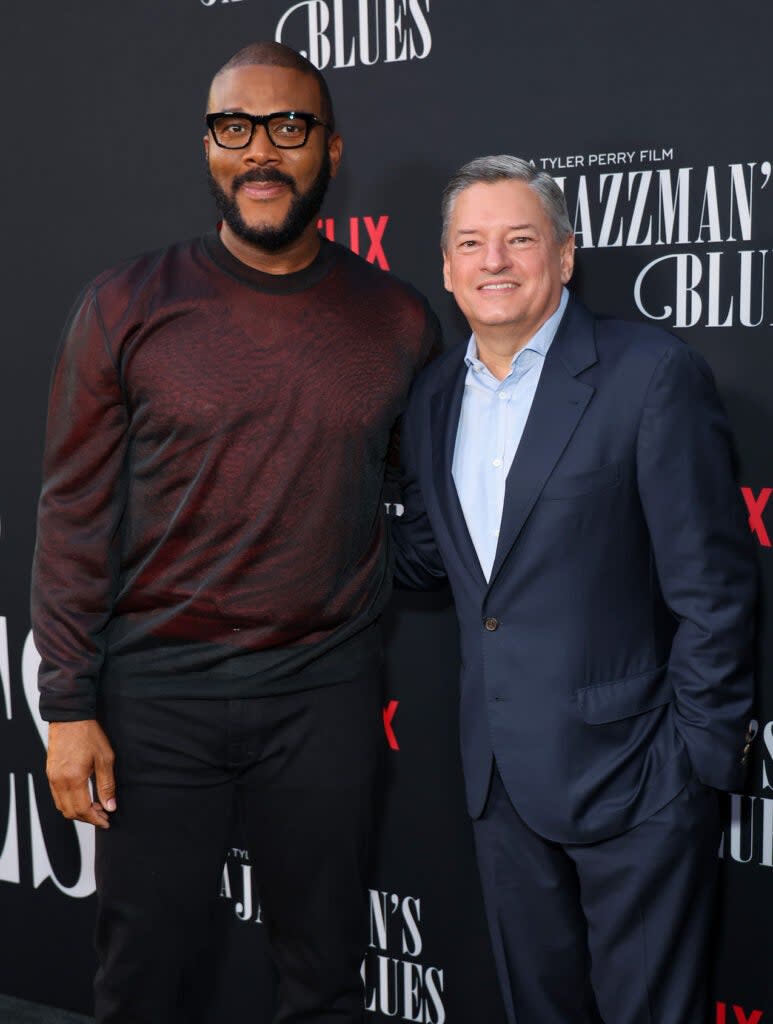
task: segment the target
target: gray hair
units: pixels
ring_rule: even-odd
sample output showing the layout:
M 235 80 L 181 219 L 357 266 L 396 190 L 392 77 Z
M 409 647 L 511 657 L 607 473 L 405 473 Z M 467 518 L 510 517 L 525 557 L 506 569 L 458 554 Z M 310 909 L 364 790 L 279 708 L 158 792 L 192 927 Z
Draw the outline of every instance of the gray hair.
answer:
M 563 243 L 573 232 L 563 191 L 553 177 L 545 172 L 536 170 L 527 160 L 504 154 L 477 158 L 462 166 L 451 178 L 443 192 L 441 205 L 442 221 L 441 248 L 445 252 L 447 248 L 449 225 L 455 203 L 460 193 L 477 183 L 494 183 L 505 180 L 522 181 L 537 193 L 543 208 L 552 225 L 556 241 Z

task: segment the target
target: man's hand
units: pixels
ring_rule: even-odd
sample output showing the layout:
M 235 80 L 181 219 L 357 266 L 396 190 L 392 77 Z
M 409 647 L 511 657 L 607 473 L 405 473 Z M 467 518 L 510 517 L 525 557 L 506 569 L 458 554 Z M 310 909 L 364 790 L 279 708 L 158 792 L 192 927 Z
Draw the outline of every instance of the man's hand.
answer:
M 116 809 L 113 750 L 104 732 L 96 720 L 49 723 L 47 774 L 56 808 L 68 819 L 76 819 L 105 829 L 110 828 L 108 814 Z M 90 780 L 94 776 L 97 800 L 92 800 Z

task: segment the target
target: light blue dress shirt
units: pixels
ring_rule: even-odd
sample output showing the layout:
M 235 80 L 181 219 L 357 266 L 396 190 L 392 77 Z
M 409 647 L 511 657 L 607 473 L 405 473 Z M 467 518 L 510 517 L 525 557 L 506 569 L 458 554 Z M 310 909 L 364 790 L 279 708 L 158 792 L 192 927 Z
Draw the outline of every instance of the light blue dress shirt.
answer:
M 522 436 L 541 374 L 545 358 L 567 305 L 569 294 L 564 287 L 558 308 L 529 341 L 513 358 L 510 373 L 500 382 L 479 359 L 474 334 L 470 338 L 465 358 L 468 367 L 452 465 L 452 474 L 469 532 L 486 579 L 490 578 L 496 552 L 504 503 L 506 479 Z

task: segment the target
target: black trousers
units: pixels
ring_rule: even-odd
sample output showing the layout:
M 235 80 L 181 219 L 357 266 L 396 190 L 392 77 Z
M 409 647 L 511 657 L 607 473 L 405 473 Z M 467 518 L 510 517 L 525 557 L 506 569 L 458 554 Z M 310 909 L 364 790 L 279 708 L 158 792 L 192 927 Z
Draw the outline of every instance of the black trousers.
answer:
M 531 830 L 513 808 L 496 768 L 485 812 L 474 824 L 478 861 L 496 965 L 509 1024 L 707 1024 L 709 949 L 714 912 L 718 846 L 720 833 L 717 794 L 694 779 L 671 802 L 632 830 L 595 844 L 563 845 L 545 839 Z
M 116 753 L 117 808 L 108 831 L 98 830 L 96 847 L 98 972 L 95 983 L 96 1024 L 184 1024 L 180 992 L 184 972 L 200 946 L 217 892 L 236 814 L 240 814 L 260 894 L 265 925 L 279 980 L 275 1024 L 351 1024 L 364 1020 L 360 967 L 367 945 L 367 877 L 384 744 L 381 716 L 382 687 L 380 678 L 331 685 L 284 696 L 229 700 L 107 698 L 99 716 Z

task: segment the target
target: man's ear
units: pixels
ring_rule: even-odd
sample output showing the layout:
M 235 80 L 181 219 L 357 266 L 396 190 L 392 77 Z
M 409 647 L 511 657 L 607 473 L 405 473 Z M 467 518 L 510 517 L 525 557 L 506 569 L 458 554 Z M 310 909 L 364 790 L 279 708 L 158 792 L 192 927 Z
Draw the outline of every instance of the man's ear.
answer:
M 451 281 L 451 277 L 450 264 L 447 252 L 443 251 L 443 281 L 445 289 L 450 292 L 454 292 Z
M 343 141 L 341 136 L 333 132 L 327 142 L 328 150 L 330 161 L 331 177 L 336 177 L 341 159 L 343 147 Z
M 574 266 L 575 248 L 575 237 L 573 233 L 567 239 L 561 248 L 560 260 L 561 276 L 561 281 L 564 285 L 568 283 L 572 276 Z

